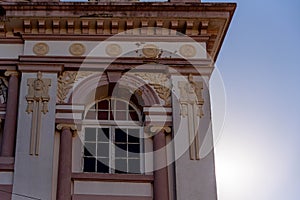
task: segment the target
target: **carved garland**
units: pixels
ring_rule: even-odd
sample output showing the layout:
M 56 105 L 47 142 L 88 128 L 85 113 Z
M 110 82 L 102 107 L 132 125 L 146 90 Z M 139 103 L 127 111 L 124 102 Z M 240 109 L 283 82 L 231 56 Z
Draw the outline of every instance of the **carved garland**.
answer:
M 155 89 L 159 97 L 163 100 L 164 100 L 166 106 L 170 106 L 171 104 L 171 95 L 170 84 L 168 76 L 166 74 L 158 73 L 138 73 L 134 75 L 141 77 L 143 79 L 148 81 L 151 86 Z

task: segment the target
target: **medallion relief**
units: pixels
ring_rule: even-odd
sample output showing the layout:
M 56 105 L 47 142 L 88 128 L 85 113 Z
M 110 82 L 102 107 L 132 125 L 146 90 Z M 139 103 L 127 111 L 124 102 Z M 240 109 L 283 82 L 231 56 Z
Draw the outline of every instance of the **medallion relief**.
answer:
M 159 48 L 155 45 L 151 44 L 148 44 L 144 46 L 142 50 L 143 53 L 146 58 L 157 58 L 160 52 Z
M 114 57 L 118 56 L 122 53 L 122 49 L 120 45 L 116 44 L 108 44 L 106 47 L 105 52 L 106 50 L 106 54 L 112 57 Z
M 180 54 L 185 57 L 188 58 L 195 57 L 197 52 L 196 48 L 193 45 L 187 44 L 183 45 L 182 45 L 179 50 Z
M 38 43 L 33 46 L 33 51 L 36 55 L 41 56 L 42 56 L 46 55 L 49 51 L 49 46 L 45 43 Z
M 83 55 L 86 51 L 86 49 L 84 45 L 80 43 L 76 43 L 72 44 L 69 48 L 70 55 L 71 54 L 75 56 L 79 56 Z

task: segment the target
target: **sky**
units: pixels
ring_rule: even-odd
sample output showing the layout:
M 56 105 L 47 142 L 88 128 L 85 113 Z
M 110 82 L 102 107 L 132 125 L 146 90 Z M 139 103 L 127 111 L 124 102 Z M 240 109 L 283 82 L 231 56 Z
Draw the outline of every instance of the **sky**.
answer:
M 300 80 L 300 63 L 298 59 L 300 55 L 300 0 L 234 0 L 208 0 L 202 0 L 202 2 L 236 2 L 238 6 L 220 53 L 216 65 L 224 83 L 226 98 L 226 116 L 222 133 L 217 133 L 215 150 L 218 196 L 219 200 L 299 200 L 300 192 L 300 116 L 300 94 L 299 90 Z
M 215 149 L 216 161 L 217 184 L 219 200 L 299 200 L 300 184 L 300 116 L 300 95 L 299 91 L 300 81 L 300 64 L 299 60 L 300 54 L 300 1 L 294 0 L 281 1 L 277 0 L 235 0 L 238 6 L 220 53 L 216 64 L 224 82 L 226 97 L 226 116 L 222 133 L 220 137 L 216 138 L 217 142 Z M 202 2 L 212 2 L 203 0 Z M 213 2 L 222 2 L 215 0 Z

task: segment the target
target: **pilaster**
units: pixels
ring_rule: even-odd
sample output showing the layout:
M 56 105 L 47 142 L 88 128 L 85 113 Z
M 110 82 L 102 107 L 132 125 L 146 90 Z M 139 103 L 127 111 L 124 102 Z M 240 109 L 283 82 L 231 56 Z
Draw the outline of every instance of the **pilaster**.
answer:
M 2 142 L 2 147 L 1 156 L 6 157 L 12 157 L 14 156 L 15 144 L 16 130 L 17 120 L 18 100 L 19 84 L 18 75 L 19 75 L 17 71 L 6 71 L 4 75 L 9 76 L 8 92 L 6 106 L 6 115 L 5 119 L 3 135 Z
M 38 67 L 34 67 L 35 71 L 33 70 L 23 71 L 21 67 L 18 68 L 22 71 L 19 97 L 17 134 L 15 160 L 14 173 L 14 180 L 12 200 L 18 200 L 22 198 L 15 194 L 20 194 L 40 199 L 56 199 L 52 197 L 53 180 L 53 164 L 54 146 L 55 124 L 55 111 L 57 88 L 57 72 L 49 72 L 39 71 Z

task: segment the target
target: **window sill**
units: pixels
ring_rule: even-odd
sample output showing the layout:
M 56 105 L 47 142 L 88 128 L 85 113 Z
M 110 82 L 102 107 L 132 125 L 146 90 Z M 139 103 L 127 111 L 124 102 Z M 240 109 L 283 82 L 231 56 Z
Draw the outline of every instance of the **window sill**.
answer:
M 132 174 L 112 174 L 94 173 L 72 173 L 72 180 L 81 181 L 94 181 L 113 182 L 124 182 L 143 183 L 150 183 L 154 181 L 153 175 Z

